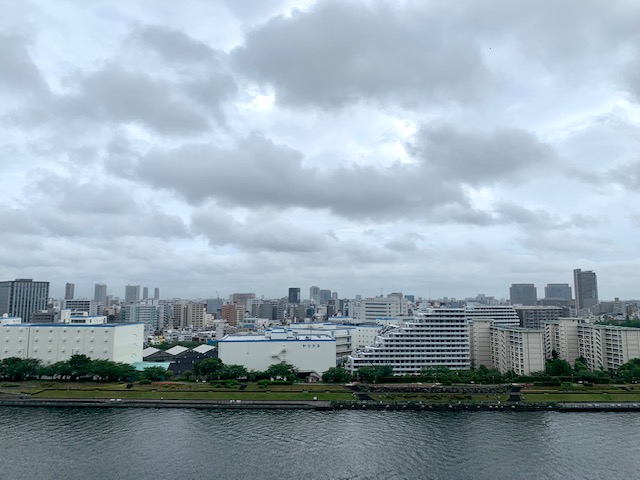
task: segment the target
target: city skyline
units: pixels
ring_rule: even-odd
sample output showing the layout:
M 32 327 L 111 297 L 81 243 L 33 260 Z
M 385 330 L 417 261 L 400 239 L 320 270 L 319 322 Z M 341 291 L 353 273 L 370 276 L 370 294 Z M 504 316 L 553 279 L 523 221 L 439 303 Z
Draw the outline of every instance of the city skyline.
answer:
M 508 299 L 510 284 L 534 283 L 539 291 L 549 282 L 573 285 L 572 270 L 597 271 L 600 299 L 640 297 L 635 282 L 640 263 L 635 239 L 640 232 L 640 162 L 637 157 L 640 117 L 640 4 L 629 0 L 546 2 L 507 0 L 428 2 L 274 0 L 203 2 L 157 0 L 152 6 L 135 2 L 35 2 L 8 2 L 0 19 L 0 136 L 5 199 L 1 213 L 0 278 L 35 278 L 51 282 L 51 294 L 62 298 L 66 282 L 75 284 L 75 296 L 92 298 L 95 282 L 106 282 L 112 295 L 123 296 L 125 285 L 160 286 L 163 297 L 206 298 L 249 290 L 271 298 L 286 296 L 288 286 L 331 288 L 343 298 L 401 292 L 430 298 L 487 295 Z

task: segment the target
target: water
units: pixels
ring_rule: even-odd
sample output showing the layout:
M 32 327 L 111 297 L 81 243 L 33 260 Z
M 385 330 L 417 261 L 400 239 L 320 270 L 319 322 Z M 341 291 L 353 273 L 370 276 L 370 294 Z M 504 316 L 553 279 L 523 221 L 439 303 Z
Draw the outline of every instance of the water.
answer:
M 637 447 L 640 443 L 640 416 L 636 413 L 478 412 L 387 412 L 233 411 L 153 409 L 50 409 L 4 408 L 0 410 L 0 478 L 9 480 L 92 480 L 133 479 L 137 480 L 216 479 L 513 479 L 607 479 L 638 478 L 640 466 Z

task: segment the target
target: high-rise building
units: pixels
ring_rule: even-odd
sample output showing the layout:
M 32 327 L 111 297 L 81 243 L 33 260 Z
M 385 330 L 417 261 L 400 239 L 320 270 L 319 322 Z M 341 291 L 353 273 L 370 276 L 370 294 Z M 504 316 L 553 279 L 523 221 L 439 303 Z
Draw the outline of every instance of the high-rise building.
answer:
M 290 287 L 288 291 L 288 303 L 293 304 L 299 304 L 301 300 L 300 296 L 300 288 L 292 287 Z
M 583 271 L 580 269 L 574 269 L 574 287 L 576 308 L 578 311 L 595 306 L 598 302 L 597 278 L 595 272 L 591 271 Z
M 510 288 L 510 303 L 513 305 L 530 305 L 532 306 L 537 304 L 537 292 L 536 288 L 534 284 L 512 284 Z
M 320 290 L 319 291 L 320 303 L 323 304 L 327 304 L 331 298 L 332 293 L 331 290 L 327 289 L 322 289 Z
M 547 284 L 545 287 L 545 300 L 572 300 L 572 292 L 571 287 L 566 283 L 561 284 Z
M 147 286 L 143 287 L 143 294 L 142 296 L 143 300 L 147 300 L 149 297 L 149 290 Z
M 0 315 L 7 314 L 12 317 L 20 317 L 26 322 L 30 321 L 31 314 L 38 311 L 46 309 L 49 296 L 49 282 L 40 282 L 29 279 L 15 279 L 17 280 L 0 282 Z
M 310 299 L 312 302 L 319 303 L 320 301 L 320 288 L 316 286 L 312 286 L 311 288 L 310 286 Z
M 94 301 L 98 304 L 102 306 L 102 308 L 107 308 L 107 285 L 103 283 L 96 283 L 94 289 Z
M 155 300 L 159 300 L 160 298 L 160 291 L 158 287 L 155 287 L 154 292 L 154 298 Z
M 67 300 L 72 300 L 74 297 L 74 284 L 72 283 L 66 283 L 65 288 L 65 295 L 64 299 Z
M 128 304 L 140 301 L 140 285 L 127 285 L 125 288 L 125 304 Z

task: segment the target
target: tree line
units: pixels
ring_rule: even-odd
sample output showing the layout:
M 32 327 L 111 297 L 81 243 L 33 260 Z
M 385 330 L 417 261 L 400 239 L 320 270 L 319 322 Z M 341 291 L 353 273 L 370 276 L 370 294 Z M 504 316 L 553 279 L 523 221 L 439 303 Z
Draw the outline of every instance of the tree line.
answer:
M 107 360 L 95 360 L 85 355 L 72 355 L 69 360 L 56 362 L 50 365 L 43 365 L 40 360 L 31 358 L 22 359 L 17 357 L 10 357 L 0 361 L 0 379 L 16 381 L 47 378 L 54 380 L 95 380 L 108 382 L 142 380 L 157 380 L 166 379 L 171 373 L 160 367 L 153 367 L 142 372 L 138 372 L 132 365 L 120 362 L 115 362 Z

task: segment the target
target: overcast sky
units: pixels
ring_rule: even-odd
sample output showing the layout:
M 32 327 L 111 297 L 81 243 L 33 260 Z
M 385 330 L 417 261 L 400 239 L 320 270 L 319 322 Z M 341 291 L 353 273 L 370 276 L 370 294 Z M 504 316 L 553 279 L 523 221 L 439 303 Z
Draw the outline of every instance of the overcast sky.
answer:
M 290 286 L 300 286 L 305 299 L 312 284 L 339 292 L 340 298 L 398 291 L 427 297 L 491 295 L 507 298 L 510 283 L 535 283 L 542 298 L 546 283 L 573 283 L 572 269 L 596 270 L 601 299 L 640 297 L 640 1 L 567 0 L 353 1 L 219 0 L 58 1 L 0 0 L 0 159 L 2 170 L 0 280 L 28 277 L 51 282 L 51 295 L 62 296 L 65 282 L 76 283 L 76 296 L 93 295 L 94 282 L 107 282 L 109 293 L 123 297 L 126 283 L 160 288 L 162 297 L 208 297 L 246 291 L 281 298 Z

